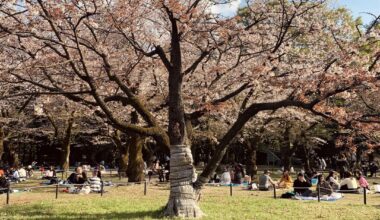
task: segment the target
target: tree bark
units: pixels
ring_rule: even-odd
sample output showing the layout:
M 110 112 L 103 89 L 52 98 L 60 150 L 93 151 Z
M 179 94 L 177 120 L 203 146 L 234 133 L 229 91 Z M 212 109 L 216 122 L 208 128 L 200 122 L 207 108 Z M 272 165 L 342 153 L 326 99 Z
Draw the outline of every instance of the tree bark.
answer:
M 310 164 L 309 151 L 305 145 L 303 145 L 304 157 L 303 155 L 304 162 L 303 160 L 304 164 L 304 167 L 305 171 L 309 171 L 310 169 Z
M 130 140 L 128 144 L 128 150 L 129 158 L 127 172 L 128 178 L 128 182 L 140 182 L 145 180 L 144 167 L 144 163 L 143 156 L 142 152 L 144 143 L 144 137 L 139 134 L 135 133 L 131 133 L 130 136 Z M 131 123 L 133 124 L 137 124 L 138 122 L 138 113 L 133 111 L 131 114 Z
M 291 165 L 291 149 L 290 151 L 289 146 L 283 146 L 283 148 L 282 146 L 280 150 L 281 152 L 281 158 L 284 169 L 284 170 L 288 170 L 289 172 Z
M 251 141 L 250 140 L 247 144 L 248 155 L 247 168 L 247 175 L 248 175 L 253 179 L 254 176 L 257 175 L 257 143 L 251 143 Z
M 70 117 L 67 122 L 67 128 L 66 128 L 64 136 L 61 142 L 61 151 L 62 149 L 61 156 L 61 161 L 60 165 L 64 171 L 68 171 L 69 169 L 69 164 L 70 152 L 71 138 L 72 132 L 72 128 L 74 121 L 74 113 L 73 111 Z
M 9 148 L 9 165 L 12 167 L 18 167 L 20 165 L 19 156 L 17 152 L 16 151 L 15 147 L 11 148 L 12 147 L 8 146 Z
M 3 127 L 0 127 L 0 161 L 2 161 L 2 156 L 4 152 L 4 141 L 5 137 Z
M 186 130 L 185 116 L 182 95 L 182 82 L 183 80 L 180 39 L 180 34 L 177 25 L 177 18 L 175 18 L 172 11 L 163 4 L 171 23 L 171 39 L 170 62 L 166 57 L 165 53 L 163 52 L 162 48 L 158 48 L 160 57 L 165 65 L 169 73 L 169 124 L 168 129 L 170 144 L 170 153 L 171 157 L 170 166 L 170 196 L 164 214 L 167 216 L 175 216 L 189 218 L 201 217 L 203 214 L 197 203 L 198 191 L 194 189 L 193 184 L 195 172 L 192 155 Z
M 140 182 L 145 180 L 144 167 L 144 163 L 142 151 L 144 143 L 144 138 L 141 136 L 137 134 L 133 134 L 131 138 L 129 149 L 129 161 L 127 171 L 128 178 L 128 182 Z
M 199 207 L 197 203 L 199 192 L 193 187 L 193 183 L 195 180 L 195 169 L 193 165 L 193 161 L 191 152 L 190 148 L 185 145 L 171 145 L 171 159 L 170 163 L 171 167 L 170 172 L 170 183 L 171 187 L 169 200 L 167 204 L 166 209 L 164 214 L 169 216 L 190 217 L 196 218 L 197 217 L 201 217 L 203 214 Z
M 129 158 L 129 145 L 127 144 L 123 145 L 122 140 L 121 142 L 120 132 L 119 130 L 115 130 L 114 135 L 113 133 L 112 138 L 116 146 L 118 153 L 119 151 L 119 156 L 118 162 L 119 170 L 120 174 L 126 175 L 128 166 Z
M 290 125 L 287 125 L 285 129 L 284 136 L 284 142 L 280 149 L 282 163 L 284 168 L 284 170 L 286 170 L 290 171 L 291 163 L 291 154 L 293 153 L 291 149 L 290 134 L 291 131 L 289 130 L 291 129 Z

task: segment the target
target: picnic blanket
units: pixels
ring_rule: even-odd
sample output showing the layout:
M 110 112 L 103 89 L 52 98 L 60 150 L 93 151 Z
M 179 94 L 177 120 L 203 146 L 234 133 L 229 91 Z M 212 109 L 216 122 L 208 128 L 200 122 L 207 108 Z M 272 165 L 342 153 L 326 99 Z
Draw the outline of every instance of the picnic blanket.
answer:
M 320 200 L 323 201 L 335 201 L 343 198 L 343 195 L 340 193 L 334 193 L 330 196 L 325 195 L 320 197 Z M 309 197 L 297 195 L 293 197 L 298 200 L 318 200 L 318 198 L 316 197 L 310 197 L 309 195 Z
M 212 183 L 208 183 L 204 185 L 208 186 L 230 186 L 230 184 L 213 183 Z M 248 183 L 236 184 L 233 183 L 232 186 L 235 187 L 239 186 L 246 187 L 248 186 Z

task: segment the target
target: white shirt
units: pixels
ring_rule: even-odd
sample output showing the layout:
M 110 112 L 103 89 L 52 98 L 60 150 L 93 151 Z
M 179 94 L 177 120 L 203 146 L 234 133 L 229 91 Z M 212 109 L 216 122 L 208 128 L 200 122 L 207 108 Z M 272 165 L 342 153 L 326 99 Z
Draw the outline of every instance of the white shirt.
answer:
M 223 173 L 222 174 L 220 179 L 220 183 L 223 184 L 230 184 L 231 182 L 231 176 L 229 172 L 227 171 Z
M 20 168 L 18 171 L 20 177 L 21 177 L 25 178 L 26 176 L 26 170 L 24 168 Z
M 335 185 L 339 187 L 337 188 L 340 188 L 340 184 L 339 183 L 334 177 L 330 176 L 330 178 L 328 180 L 329 183 L 333 183 Z
M 13 178 L 20 178 L 19 172 L 17 170 L 13 173 L 12 177 L 13 175 Z
M 344 178 L 340 184 L 341 186 L 346 185 L 347 185 L 348 189 L 357 189 L 358 187 L 358 186 L 357 182 L 355 178 L 345 178 L 345 180 Z

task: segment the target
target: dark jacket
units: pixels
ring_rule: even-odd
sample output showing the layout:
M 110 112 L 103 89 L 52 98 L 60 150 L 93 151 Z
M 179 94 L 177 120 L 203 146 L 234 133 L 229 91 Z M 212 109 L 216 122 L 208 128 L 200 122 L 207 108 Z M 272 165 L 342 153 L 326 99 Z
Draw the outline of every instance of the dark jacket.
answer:
M 295 192 L 300 194 L 304 194 L 306 192 L 310 190 L 307 188 L 312 186 L 310 182 L 307 181 L 303 182 L 302 182 L 297 179 L 294 182 L 294 186 L 293 184 L 294 190 Z M 304 188 L 296 188 L 298 187 L 306 187 Z
M 77 173 L 73 173 L 69 176 L 68 181 L 69 183 L 74 184 L 85 184 L 83 183 L 87 182 L 87 178 L 86 173 L 83 172 L 82 175 L 78 175 Z
M 0 176 L 0 194 L 3 193 L 7 192 L 7 189 L 9 185 L 9 183 L 5 177 L 4 176 Z

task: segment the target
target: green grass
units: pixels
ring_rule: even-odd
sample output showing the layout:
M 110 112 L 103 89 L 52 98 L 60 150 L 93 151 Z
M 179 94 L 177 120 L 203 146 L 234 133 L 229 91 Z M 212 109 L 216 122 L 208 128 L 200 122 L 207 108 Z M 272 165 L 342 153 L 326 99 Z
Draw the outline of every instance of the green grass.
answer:
M 149 184 L 147 196 L 143 195 L 144 185 L 136 185 L 105 188 L 108 192 L 102 197 L 98 194 L 80 195 L 59 192 L 59 198 L 55 200 L 55 189 L 34 189 L 34 191 L 11 194 L 10 205 L 5 205 L 5 195 L 0 195 L 0 219 L 156 219 L 160 217 L 169 195 L 169 184 Z M 380 194 L 374 194 L 368 195 L 368 206 L 363 205 L 363 195 L 346 194 L 344 199 L 334 202 L 301 201 L 284 199 L 273 199 L 273 192 L 246 191 L 239 187 L 233 187 L 233 196 L 229 196 L 229 187 L 206 187 L 202 192 L 200 206 L 205 214 L 204 219 L 301 219 L 353 219 L 380 220 Z M 41 180 L 35 179 L 15 185 L 20 188 L 39 185 Z M 119 180 L 116 176 L 110 177 L 106 175 L 106 179 L 116 182 L 125 182 L 126 179 Z M 380 182 L 378 178 L 372 178 L 369 182 Z M 274 173 L 272 177 L 276 179 L 279 175 Z M 286 191 L 278 191 L 278 195 Z
M 60 193 L 59 198 L 55 199 L 54 189 L 11 194 L 11 205 L 2 205 L 0 209 L 0 219 L 156 219 L 161 217 L 162 210 L 168 198 L 168 184 L 150 184 L 148 188 L 147 196 L 143 196 L 143 185 L 138 185 L 108 188 L 108 192 L 102 197 L 98 194 L 82 195 L 76 195 Z M 301 201 L 282 199 L 273 199 L 272 192 L 260 192 L 243 190 L 239 187 L 234 187 L 233 196 L 229 196 L 229 187 L 206 187 L 201 197 L 200 206 L 206 215 L 203 219 L 367 219 L 380 219 L 380 194 L 369 195 L 367 207 L 362 204 L 363 195 L 345 195 L 345 199 L 335 202 L 327 202 Z M 5 201 L 5 195 L 0 195 L 0 202 Z

